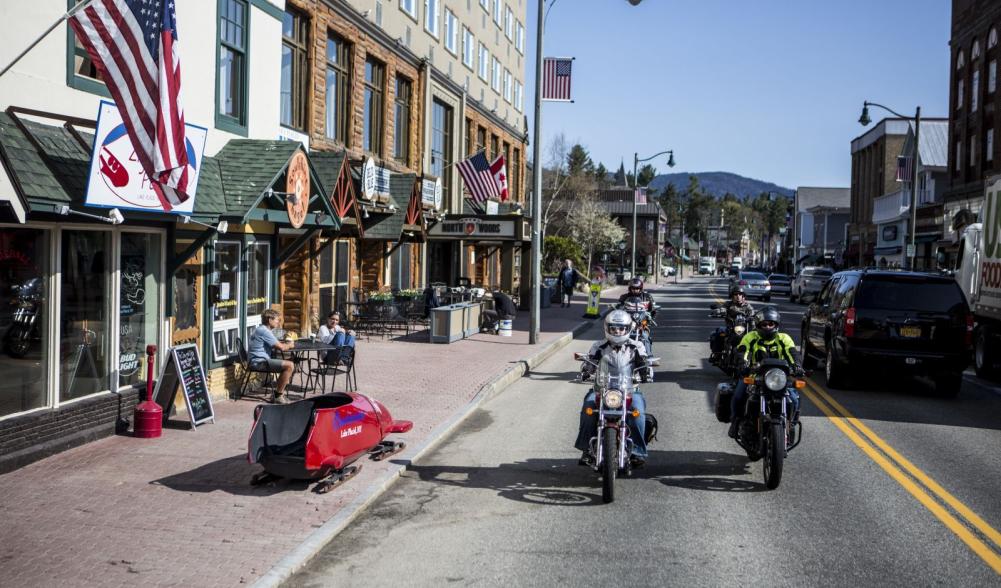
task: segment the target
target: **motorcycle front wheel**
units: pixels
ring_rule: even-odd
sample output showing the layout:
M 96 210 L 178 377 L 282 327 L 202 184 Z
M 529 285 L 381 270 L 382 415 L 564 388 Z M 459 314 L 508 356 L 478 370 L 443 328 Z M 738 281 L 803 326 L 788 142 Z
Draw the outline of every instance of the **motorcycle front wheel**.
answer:
M 785 433 L 784 428 L 780 422 L 774 422 L 770 424 L 770 430 L 764 433 L 763 441 L 765 446 L 763 451 L 764 457 L 763 466 L 765 483 L 768 489 L 775 489 L 779 486 L 782 475 L 785 452 Z
M 13 327 L 8 334 L 6 345 L 7 352 L 10 357 L 18 359 L 23 358 L 27 353 L 30 347 L 31 341 L 30 333 L 23 333 L 23 328 L 17 327 Z
M 602 447 L 603 460 L 602 469 L 602 477 L 603 481 L 602 492 L 602 498 L 604 503 L 611 503 L 614 499 L 614 483 L 618 468 L 617 430 L 608 426 L 603 432 Z

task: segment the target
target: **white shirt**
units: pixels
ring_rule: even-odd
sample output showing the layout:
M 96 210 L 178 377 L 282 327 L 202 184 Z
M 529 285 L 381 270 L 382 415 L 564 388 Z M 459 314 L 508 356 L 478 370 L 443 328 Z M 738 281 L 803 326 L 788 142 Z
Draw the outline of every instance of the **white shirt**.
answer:
M 322 343 L 328 344 L 332 341 L 336 333 L 345 331 L 338 323 L 332 330 L 326 325 L 322 325 L 318 330 L 317 337 Z

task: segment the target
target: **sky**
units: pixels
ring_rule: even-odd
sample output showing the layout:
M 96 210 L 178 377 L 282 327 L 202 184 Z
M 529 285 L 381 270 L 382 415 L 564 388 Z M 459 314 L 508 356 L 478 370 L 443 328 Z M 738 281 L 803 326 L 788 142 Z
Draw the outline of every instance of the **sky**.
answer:
M 644 0 L 635 8 L 625 0 L 556 0 L 545 23 L 544 56 L 573 58 L 573 103 L 542 103 L 543 163 L 552 138 L 561 132 L 587 148 L 596 164 L 601 162 L 614 171 L 623 160 L 631 172 L 634 152 L 641 158 L 673 148 L 677 165 L 668 169 L 665 156 L 651 162 L 659 173 L 726 171 L 788 187 L 807 186 L 849 187 L 850 181 L 850 141 L 867 131 L 858 122 L 864 100 L 875 101 L 910 117 L 920 104 L 923 118 L 948 116 L 951 0 Z M 524 0 L 528 15 L 525 111 L 533 125 L 537 0 Z M 869 114 L 876 122 L 888 114 L 872 107 Z

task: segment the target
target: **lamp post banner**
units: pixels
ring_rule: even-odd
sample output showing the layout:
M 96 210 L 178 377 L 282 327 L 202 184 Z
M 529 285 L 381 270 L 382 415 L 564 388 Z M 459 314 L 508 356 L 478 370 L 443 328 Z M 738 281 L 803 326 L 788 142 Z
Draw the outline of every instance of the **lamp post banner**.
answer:
M 118 107 L 112 102 L 100 101 L 98 118 L 85 200 L 86 206 L 164 212 L 163 206 L 136 155 Z M 186 123 L 185 128 L 185 143 L 188 154 L 188 199 L 172 207 L 170 214 L 190 215 L 193 211 L 207 133 L 207 129 Z

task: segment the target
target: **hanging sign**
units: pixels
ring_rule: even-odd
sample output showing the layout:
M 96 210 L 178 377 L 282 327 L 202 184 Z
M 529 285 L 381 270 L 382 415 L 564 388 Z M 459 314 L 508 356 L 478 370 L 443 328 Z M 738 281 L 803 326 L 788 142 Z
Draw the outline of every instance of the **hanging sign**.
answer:
M 439 236 L 449 236 L 461 238 L 476 237 L 490 238 L 503 237 L 509 238 L 514 237 L 515 226 L 513 220 L 494 221 L 472 217 L 443 221 L 433 226 L 429 232 L 430 235 Z
M 488 215 L 498 215 L 499 204 L 497 201 L 489 200 L 486 201 L 485 212 Z
M 98 114 L 98 118 L 85 201 L 88 206 L 164 212 L 163 207 L 136 155 L 117 106 L 113 102 L 101 101 Z M 170 213 L 191 215 L 193 210 L 207 132 L 205 128 L 187 124 L 185 142 L 189 164 L 188 199 L 173 208 Z
M 440 178 L 431 179 L 427 178 L 422 178 L 422 203 L 427 205 L 432 206 L 436 209 L 440 209 L 442 200 L 442 184 Z
M 165 422 L 172 411 L 177 390 L 182 390 L 192 428 L 206 421 L 214 421 L 214 412 L 208 390 L 207 381 L 195 343 L 170 348 L 164 367 L 156 383 L 153 399 L 163 410 L 163 417 Z
M 362 169 L 362 194 L 365 199 L 372 200 L 381 197 L 388 197 L 390 193 L 390 182 L 391 172 L 387 168 L 376 166 L 373 158 L 369 157 L 364 161 Z
M 295 228 L 300 228 L 304 223 L 307 212 L 310 195 L 310 181 L 308 161 L 304 152 L 297 149 L 289 164 L 286 176 L 286 206 L 290 223 Z

